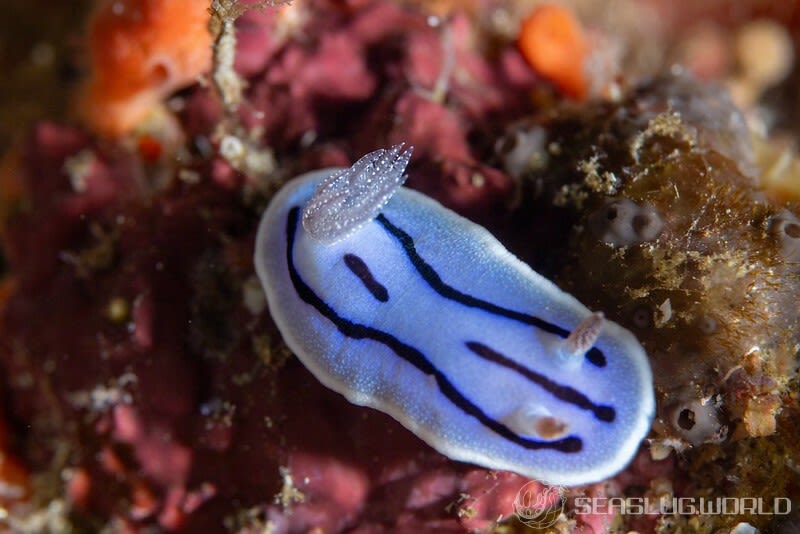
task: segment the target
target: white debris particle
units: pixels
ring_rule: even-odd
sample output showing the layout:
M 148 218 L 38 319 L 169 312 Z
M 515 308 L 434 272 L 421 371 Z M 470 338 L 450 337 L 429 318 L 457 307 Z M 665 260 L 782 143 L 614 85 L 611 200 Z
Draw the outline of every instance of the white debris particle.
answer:
M 242 290 L 243 298 L 243 303 L 246 309 L 253 315 L 259 315 L 264 309 L 266 305 L 266 301 L 261 284 L 256 276 L 251 276 L 244 282 Z
M 670 299 L 667 299 L 659 305 L 655 311 L 654 316 L 654 324 L 656 328 L 660 328 L 668 323 L 672 316 L 672 312 L 671 303 Z
M 305 495 L 295 487 L 290 468 L 282 466 L 278 468 L 283 481 L 283 485 L 281 491 L 277 494 L 276 494 L 274 502 L 283 506 L 285 510 L 295 503 L 302 503 L 305 499 Z
M 200 182 L 201 178 L 200 174 L 194 170 L 186 169 L 180 169 L 178 172 L 178 178 L 185 183 L 190 184 L 196 184 Z
M 94 164 L 97 160 L 95 153 L 89 149 L 85 149 L 66 159 L 63 168 L 69 179 L 73 190 L 78 193 L 82 193 L 86 191 L 87 187 L 87 178 Z
M 76 392 L 70 395 L 70 400 L 75 407 L 88 409 L 93 412 L 101 412 L 119 404 L 129 404 L 133 402 L 132 395 L 127 389 L 130 385 L 137 383 L 137 378 L 135 374 L 128 372 L 113 380 L 106 384 L 100 384 L 96 386 L 90 391 L 82 391 Z

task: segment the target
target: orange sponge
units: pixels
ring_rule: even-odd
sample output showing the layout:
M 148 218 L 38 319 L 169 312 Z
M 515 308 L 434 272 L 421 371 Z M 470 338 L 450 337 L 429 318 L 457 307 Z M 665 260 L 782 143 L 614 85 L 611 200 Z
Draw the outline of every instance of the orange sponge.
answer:
M 588 91 L 588 84 L 585 72 L 585 62 L 588 52 L 587 41 L 579 22 L 571 11 L 563 6 L 555 4 L 546 4 L 536 8 L 522 23 L 517 43 L 520 51 L 530 65 L 535 71 L 555 84 L 558 89 L 567 96 L 579 99 L 585 97 Z
M 168 93 L 191 83 L 211 66 L 211 37 L 208 31 L 208 2 L 196 0 L 107 0 L 100 3 L 90 19 L 88 41 L 92 76 L 80 94 L 79 110 L 83 119 L 98 133 L 115 136 L 131 131 Z

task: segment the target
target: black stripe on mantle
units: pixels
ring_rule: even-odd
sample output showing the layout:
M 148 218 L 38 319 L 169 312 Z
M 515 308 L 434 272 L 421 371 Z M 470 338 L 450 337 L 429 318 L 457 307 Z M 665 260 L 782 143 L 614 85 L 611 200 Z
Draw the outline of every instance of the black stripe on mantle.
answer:
M 384 345 L 426 375 L 432 376 L 442 394 L 453 404 L 466 414 L 475 418 L 483 425 L 505 439 L 530 450 L 550 449 L 565 453 L 576 453 L 582 451 L 583 441 L 578 436 L 570 436 L 554 441 L 541 441 L 521 436 L 499 421 L 492 418 L 460 392 L 444 373 L 440 370 L 419 350 L 401 341 L 387 332 L 365 325 L 351 321 L 340 316 L 307 285 L 298 272 L 294 263 L 293 251 L 299 218 L 300 208 L 296 206 L 289 210 L 286 231 L 286 252 L 287 266 L 292 284 L 299 297 L 332 322 L 344 336 L 354 339 L 369 339 Z
M 462 292 L 445 283 L 433 267 L 422 258 L 417 251 L 412 237 L 400 228 L 389 221 L 383 214 L 379 214 L 375 219 L 391 235 L 399 242 L 409 259 L 422 277 L 431 287 L 435 291 L 445 298 L 458 302 L 466 306 L 481 309 L 495 315 L 510 319 L 533 326 L 548 333 L 564 338 L 568 337 L 569 331 L 535 316 L 506 308 Z M 594 347 L 587 351 L 585 356 L 588 361 L 597 367 L 605 367 L 607 363 L 605 355 L 598 348 Z

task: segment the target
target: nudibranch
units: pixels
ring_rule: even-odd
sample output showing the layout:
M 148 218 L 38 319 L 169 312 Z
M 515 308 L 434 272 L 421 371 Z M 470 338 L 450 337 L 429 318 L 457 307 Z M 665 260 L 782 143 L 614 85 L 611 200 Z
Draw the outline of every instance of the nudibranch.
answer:
M 259 225 L 254 262 L 273 317 L 288 346 L 321 382 L 353 402 L 388 413 L 438 451 L 451 458 L 497 469 L 509 470 L 553 484 L 576 485 L 603 480 L 626 466 L 649 430 L 654 412 L 654 396 L 650 366 L 643 348 L 629 331 L 591 311 L 508 252 L 489 232 L 420 193 L 401 187 L 411 150 L 399 145 L 367 154 L 348 169 L 322 169 L 291 180 L 274 196 Z

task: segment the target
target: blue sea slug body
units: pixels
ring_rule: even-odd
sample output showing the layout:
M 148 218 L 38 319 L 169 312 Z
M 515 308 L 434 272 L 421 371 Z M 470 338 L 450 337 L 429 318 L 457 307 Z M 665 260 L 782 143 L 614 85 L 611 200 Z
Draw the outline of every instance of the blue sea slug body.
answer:
M 289 347 L 321 382 L 356 403 L 386 412 L 440 452 L 454 459 L 515 472 L 554 484 L 574 485 L 603 480 L 627 465 L 652 424 L 654 400 L 651 371 L 644 350 L 630 332 L 594 313 L 509 253 L 489 232 L 423 195 L 401 187 L 411 151 L 401 145 L 367 154 L 350 168 L 314 171 L 291 181 L 272 200 L 261 221 L 256 241 L 255 264 L 273 317 Z

